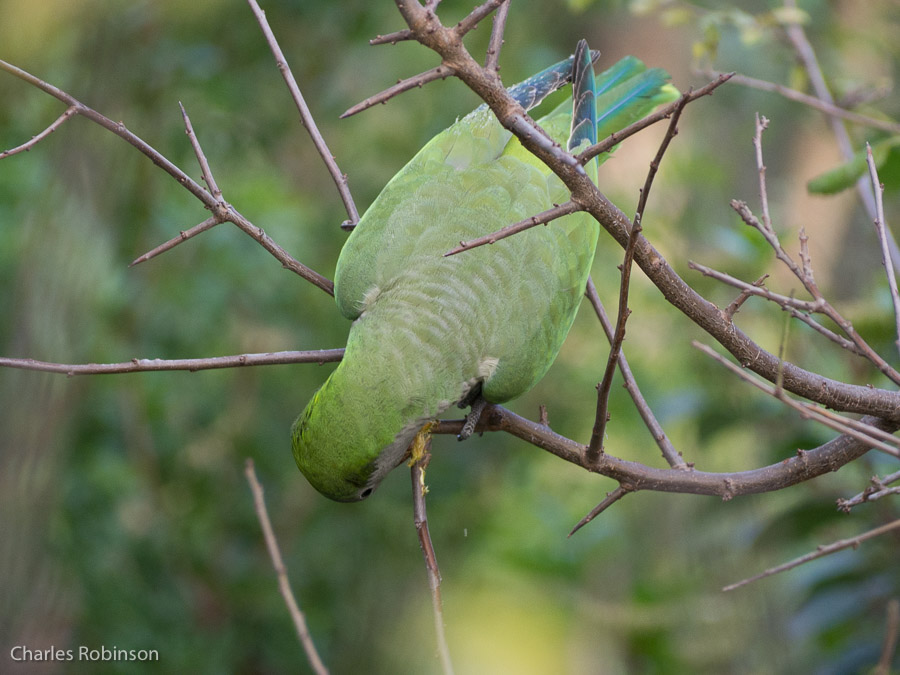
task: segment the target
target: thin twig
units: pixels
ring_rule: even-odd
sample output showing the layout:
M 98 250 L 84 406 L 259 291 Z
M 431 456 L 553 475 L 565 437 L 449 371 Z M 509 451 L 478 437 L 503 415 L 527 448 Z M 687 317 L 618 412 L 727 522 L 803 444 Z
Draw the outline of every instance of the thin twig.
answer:
M 589 446 L 586 455 L 586 460 L 590 465 L 595 462 L 603 450 L 603 440 L 609 416 L 608 405 L 612 382 L 625 334 L 626 321 L 631 312 L 628 306 L 628 299 L 633 258 L 638 240 L 641 236 L 643 216 L 652 185 L 664 155 L 671 141 L 678 134 L 677 125 L 681 114 L 689 100 L 689 93 L 681 97 L 679 106 L 673 111 L 667 131 L 651 164 L 640 194 L 628 242 L 625 248 L 624 260 L 621 269 L 619 304 L 616 325 L 603 378 L 598 386 L 598 399 L 596 416 Z
M 871 484 L 862 492 L 849 499 L 837 499 L 837 508 L 845 513 L 849 513 L 852 507 L 864 503 L 876 500 L 892 494 L 900 494 L 900 487 L 889 488 L 888 485 L 899 480 L 900 480 L 900 470 L 881 478 L 874 476 L 869 480 Z
M 900 518 L 885 525 L 873 529 L 854 537 L 840 540 L 828 545 L 819 546 L 816 551 L 807 554 L 788 562 L 769 569 L 761 573 L 738 582 L 725 586 L 722 590 L 727 592 L 761 579 L 796 567 L 805 563 L 848 548 L 855 548 L 866 541 L 900 528 Z
M 896 487 L 888 488 L 884 487 L 870 491 L 865 491 L 856 497 L 850 500 L 845 500 L 839 499 L 837 504 L 840 511 L 849 512 L 852 507 L 862 503 L 871 502 L 891 495 L 900 494 L 900 487 Z
M 885 131 L 894 134 L 900 134 L 900 124 L 867 116 L 844 108 L 777 83 L 740 74 L 732 74 L 732 81 L 736 84 L 772 93 L 776 93 L 788 99 L 816 109 L 832 117 L 838 117 L 854 123 Z M 697 74 L 706 77 L 718 77 L 721 73 L 709 68 L 699 70 Z
M 597 402 L 596 413 L 590 441 L 585 457 L 589 465 L 595 464 L 603 452 L 605 431 L 609 418 L 608 404 L 614 372 L 625 336 L 625 324 L 631 311 L 628 307 L 628 297 L 631 268 L 635 247 L 641 228 L 638 220 L 632 225 L 632 233 L 625 251 L 625 259 L 620 267 L 621 273 L 617 319 L 602 380 L 597 385 Z
M 378 35 L 369 41 L 369 45 L 373 46 L 385 44 L 395 44 L 398 42 L 414 39 L 414 36 L 408 28 L 388 34 Z
M 493 18 L 492 31 L 486 54 L 485 69 L 499 72 L 499 55 L 504 41 L 503 37 L 511 0 L 503 0 L 502 4 L 498 8 Z
M 179 235 L 170 239 L 138 257 L 129 264 L 129 268 L 147 261 L 173 248 L 183 242 L 221 223 L 217 216 L 211 216 L 201 223 L 185 231 L 181 231 Z
M 278 244 L 261 228 L 256 226 L 244 217 L 233 208 L 229 206 L 229 221 L 258 242 L 261 246 L 281 263 L 283 267 L 297 274 L 321 289 L 330 295 L 334 296 L 334 283 L 322 275 L 296 260 L 284 249 Z
M 256 476 L 253 460 L 248 458 L 245 464 L 245 474 L 252 492 L 256 511 L 264 536 L 265 541 L 277 576 L 279 588 L 292 619 L 300 641 L 311 667 L 317 675 L 327 675 L 328 671 L 321 659 L 315 647 L 304 616 L 297 603 L 291 588 L 287 573 L 267 511 L 265 503 L 263 489 Z
M 773 250 L 778 260 L 784 263 L 791 271 L 804 285 L 808 289 L 807 284 L 811 278 L 811 274 L 805 274 L 805 269 L 801 269 L 783 248 L 777 235 L 771 226 L 767 227 L 756 217 L 746 202 L 734 199 L 729 204 L 747 225 L 757 230 L 763 237 Z
M 113 374 L 139 372 L 184 370 L 193 372 L 200 370 L 253 366 L 304 363 L 321 363 L 340 361 L 343 355 L 344 349 L 326 349 L 306 351 L 289 351 L 243 354 L 231 356 L 171 360 L 155 359 L 135 359 L 126 362 L 98 364 L 66 364 L 26 359 L 0 357 L 0 367 L 65 374 L 70 377 L 80 375 Z
M 470 13 L 455 26 L 454 30 L 459 37 L 463 36 L 467 33 L 476 28 L 479 22 L 488 16 L 495 10 L 499 8 L 506 0 L 489 0 L 480 6 L 476 6 Z
M 431 458 L 430 451 L 431 440 L 429 427 L 424 429 L 415 437 L 411 450 L 412 458 L 410 462 L 414 512 L 414 522 L 426 566 L 431 593 L 434 621 L 441 664 L 445 675 L 453 674 L 453 669 L 445 633 L 440 585 L 441 577 L 428 526 L 425 497 L 427 490 L 425 483 L 425 470 Z
M 801 416 L 810 418 L 823 425 L 842 433 L 852 436 L 858 440 L 895 457 L 900 458 L 900 439 L 860 421 L 844 417 L 810 403 L 796 401 L 787 396 L 780 385 L 775 386 L 751 376 L 706 345 L 695 341 L 692 345 L 732 371 L 737 376 L 799 412 Z
M 768 232 L 773 232 L 771 217 L 770 218 L 766 181 L 766 167 L 763 160 L 762 147 L 762 133 L 767 129 L 769 122 L 767 118 L 756 113 L 755 118 L 755 130 L 753 142 L 756 154 L 759 184 L 759 190 L 763 215 L 762 225 Z
M 342 173 L 318 128 L 293 75 L 285 57 L 269 25 L 264 12 L 259 6 L 256 0 L 247 0 L 254 15 L 276 60 L 276 64 L 284 79 L 300 114 L 302 123 L 307 130 L 317 150 L 333 179 L 348 215 L 350 225 L 359 222 L 359 214 L 350 192 L 346 174 Z
M 41 132 L 26 142 L 18 146 L 5 151 L 0 152 L 0 160 L 21 152 L 28 151 L 38 143 L 56 130 L 69 119 L 78 113 L 76 106 L 69 106 L 57 119 Z
M 754 283 L 749 283 L 722 272 L 693 261 L 688 261 L 689 269 L 695 270 L 704 275 L 738 289 L 747 294 L 764 298 L 786 308 L 791 307 L 803 312 L 822 312 L 824 302 L 803 300 L 776 293 L 763 286 L 758 286 Z
M 623 378 L 625 387 L 632 399 L 635 406 L 666 461 L 674 468 L 684 469 L 688 468 L 681 455 L 674 447 L 640 390 L 626 358 L 624 351 L 620 350 L 618 357 L 618 366 Z M 592 278 L 589 275 L 586 287 L 586 295 L 592 305 L 608 341 L 612 344 L 614 329 L 610 320 L 603 306 Z
M 876 216 L 873 222 L 879 239 L 882 253 L 882 263 L 885 269 L 890 293 L 894 310 L 897 339 L 895 344 L 900 352 L 900 300 L 894 266 L 890 264 L 890 253 L 887 233 L 888 229 L 886 223 L 883 205 L 883 195 L 884 187 L 879 180 L 877 169 L 873 156 L 871 147 L 867 142 L 866 146 L 868 170 L 876 200 Z
M 883 640 L 881 653 L 879 661 L 874 670 L 872 675 L 890 675 L 898 641 L 898 637 L 900 637 L 900 600 L 893 598 L 888 601 L 886 609 L 885 635 Z
M 219 188 L 214 178 L 208 161 L 202 149 L 198 139 L 194 131 L 192 124 L 183 104 L 179 101 L 179 107 L 181 111 L 185 126 L 185 130 L 196 157 L 201 168 L 202 176 L 207 185 L 212 196 L 220 203 L 224 203 L 222 192 Z
M 459 246 L 445 253 L 444 258 L 485 245 L 493 244 L 508 237 L 539 225 L 545 225 L 554 220 L 581 210 L 580 206 L 571 200 L 560 205 L 556 205 L 550 209 L 522 220 L 516 223 L 508 225 L 492 233 L 467 241 L 460 241 Z
M 668 119 L 678 107 L 683 107 L 684 103 L 679 99 L 622 129 L 582 151 L 577 157 L 580 164 L 585 164 L 594 157 L 610 150 L 627 138 L 652 125 L 664 119 Z M 682 97 L 687 97 L 688 103 L 704 96 L 710 95 L 720 86 L 726 82 L 732 77 L 733 73 L 726 73 L 721 75 L 701 88 L 684 93 Z
M 786 311 L 794 318 L 800 320 L 825 337 L 834 342 L 842 348 L 847 350 L 859 356 L 866 357 L 856 344 L 844 337 L 839 335 L 825 327 L 814 319 L 807 313 L 797 310 L 792 307 L 782 307 L 782 311 Z
M 601 502 L 576 524 L 567 536 L 570 537 L 594 519 L 598 515 L 604 511 L 610 506 L 630 492 L 630 489 L 620 485 L 614 490 L 607 494 L 606 498 Z
M 783 365 L 785 362 L 785 354 L 787 347 L 791 322 L 789 315 L 784 318 L 781 340 L 779 341 L 778 358 L 782 365 L 777 372 L 775 382 L 776 397 L 781 398 L 785 396 L 783 385 Z
M 340 115 L 341 119 L 349 117 L 390 99 L 404 92 L 417 87 L 421 87 L 429 82 L 448 77 L 454 74 L 454 70 L 449 66 L 443 64 L 412 77 L 401 80 L 394 85 L 368 98 L 353 106 Z
M 723 315 L 727 321 L 733 321 L 734 316 L 748 299 L 753 295 L 752 293 L 745 289 L 723 310 Z M 757 288 L 764 287 L 764 282 L 769 276 L 768 274 L 764 274 L 751 284 L 752 286 Z

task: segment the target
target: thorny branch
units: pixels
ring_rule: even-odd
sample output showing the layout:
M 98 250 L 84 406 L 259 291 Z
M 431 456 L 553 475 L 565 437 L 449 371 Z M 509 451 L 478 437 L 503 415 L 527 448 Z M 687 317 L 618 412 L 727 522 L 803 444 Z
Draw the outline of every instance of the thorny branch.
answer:
M 505 0 L 497 10 L 493 19 L 492 30 L 485 62 L 485 69 L 492 70 L 499 72 L 499 58 L 500 52 L 503 42 L 504 33 L 511 0 Z
M 64 374 L 68 376 L 180 370 L 192 371 L 250 366 L 302 363 L 322 363 L 339 361 L 343 356 L 344 348 L 304 351 L 287 351 L 189 359 L 133 359 L 127 362 L 99 364 L 65 364 L 26 359 L 0 357 L 0 367 L 14 368 Z
M 178 167 L 138 136 L 133 133 L 121 122 L 115 122 L 81 102 L 69 94 L 23 70 L 0 59 L 0 68 L 63 102 L 77 114 L 97 124 L 118 136 L 136 148 L 183 186 L 211 211 L 218 222 L 230 221 L 257 241 L 286 268 L 296 273 L 328 293 L 333 295 L 333 282 L 296 260 L 275 242 L 260 228 L 254 225 L 230 205 L 221 202 Z
M 802 26 L 794 22 L 785 27 L 785 31 L 801 63 L 806 71 L 818 99 L 830 105 L 834 105 L 834 101 L 813 48 L 807 38 Z M 844 160 L 849 161 L 855 154 L 850 136 L 842 119 L 829 113 L 826 117 Z M 873 193 L 865 177 L 861 176 L 856 183 L 858 195 L 870 220 L 876 219 L 876 207 Z M 890 257 L 895 267 L 900 267 L 900 248 L 890 231 L 889 234 Z M 785 0 L 785 7 L 796 8 L 796 0 Z
M 723 587 L 723 591 L 731 591 L 758 580 L 788 570 L 815 559 L 849 548 L 856 548 L 865 541 L 900 528 L 900 518 L 891 522 L 851 538 L 843 539 L 828 545 L 819 546 L 815 551 L 778 566 L 770 568 L 761 573 L 730 585 Z
M 606 495 L 606 498 L 602 501 L 574 526 L 567 536 L 570 537 L 590 522 L 604 511 L 631 491 L 625 484 L 621 484 L 615 489 Z
M 759 179 L 759 190 L 763 216 L 762 221 L 756 217 L 746 203 L 738 200 L 732 200 L 731 205 L 745 223 L 758 231 L 773 250 L 778 260 L 785 264 L 812 297 L 813 301 L 805 301 L 775 293 L 758 283 L 750 284 L 691 261 L 689 267 L 729 285 L 741 289 L 743 294 L 760 296 L 777 304 L 797 318 L 850 351 L 867 359 L 883 374 L 894 383 L 900 384 L 900 373 L 882 357 L 859 335 L 850 321 L 845 318 L 826 300 L 814 278 L 807 243 L 808 239 L 802 227 L 800 233 L 800 260 L 799 264 L 785 251 L 773 227 L 769 211 L 761 137 L 768 125 L 768 119 L 757 115 L 755 132 L 753 141 L 755 150 Z M 849 340 L 838 336 L 811 319 L 810 313 L 822 314 L 839 326 Z M 900 297 L 895 305 L 898 317 L 900 317 Z M 891 268 L 888 272 L 889 285 L 894 272 Z M 898 336 L 900 336 L 900 318 L 898 319 Z
M 219 224 L 221 222 L 216 216 L 212 216 L 201 223 L 186 230 L 180 232 L 178 236 L 172 238 L 138 257 L 129 264 L 129 268 L 151 259 L 175 247 L 184 241 L 204 232 Z
M 808 417 L 832 429 L 853 437 L 862 442 L 895 457 L 900 458 L 900 439 L 890 434 L 853 419 L 840 416 L 808 403 L 795 401 L 786 395 L 780 387 L 771 385 L 749 375 L 707 346 L 694 341 L 693 346 L 726 367 L 739 377 L 796 410 L 804 417 Z
M 598 386 L 598 400 L 594 426 L 587 455 L 587 461 L 593 463 L 603 450 L 603 441 L 605 430 L 609 417 L 608 406 L 612 380 L 625 337 L 626 321 L 631 312 L 628 306 L 631 273 L 635 247 L 642 230 L 643 217 L 652 184 L 664 155 L 671 141 L 678 132 L 677 125 L 685 106 L 689 99 L 687 94 L 681 97 L 680 104 L 673 112 L 667 131 L 655 157 L 651 162 L 638 202 L 621 269 L 619 304 L 616 325 L 603 378 Z
M 688 466 L 669 439 L 641 392 L 623 351 L 619 350 L 618 365 L 624 381 L 624 385 L 641 417 L 661 451 L 662 455 L 672 468 L 688 469 Z M 614 329 L 610 320 L 605 311 L 594 283 L 589 276 L 586 288 L 586 296 L 592 305 L 608 341 L 612 345 Z
M 484 410 L 475 432 L 504 431 L 566 461 L 631 487 L 633 491 L 644 490 L 717 496 L 727 501 L 739 496 L 769 492 L 786 488 L 836 470 L 868 452 L 871 446 L 847 434 L 843 434 L 816 448 L 800 451 L 796 455 L 768 466 L 744 471 L 716 473 L 706 472 L 691 468 L 687 470 L 675 468 L 661 469 L 618 458 L 608 453 L 602 453 L 595 466 L 587 465 L 583 457 L 587 447 L 556 433 L 546 426 L 519 416 L 500 406 L 490 405 Z M 900 429 L 900 423 L 887 421 L 871 416 L 864 416 L 857 421 L 889 433 Z M 459 434 L 465 420 L 448 420 L 440 422 L 431 430 L 433 434 Z
M 248 0 L 251 9 L 276 60 L 277 66 L 282 75 L 300 114 L 302 123 L 307 130 L 317 150 L 333 179 L 343 202 L 349 218 L 348 224 L 353 225 L 358 222 L 359 216 L 356 206 L 350 193 L 346 174 L 342 173 L 322 136 L 308 107 L 283 53 L 269 25 L 264 12 L 260 8 L 256 0 Z
M 202 176 L 208 187 L 209 191 L 217 202 L 227 207 L 222 196 L 222 192 L 218 186 L 212 174 L 211 168 L 207 159 L 203 152 L 198 139 L 194 131 L 193 126 L 183 104 L 179 101 L 179 105 L 185 125 L 185 130 L 201 169 Z
M 731 76 L 725 75 L 695 91 L 686 93 L 679 101 L 574 156 L 554 144 L 507 93 L 497 73 L 495 57 L 489 54 L 484 68 L 471 57 L 460 38 L 505 2 L 496 0 L 484 3 L 454 27 L 445 27 L 435 14 L 436 1 L 424 6 L 404 0 L 394 0 L 408 28 L 372 41 L 378 43 L 415 39 L 441 56 L 441 76 L 456 75 L 486 102 L 502 124 L 563 181 L 572 194 L 572 202 L 592 215 L 623 248 L 632 248 L 634 261 L 668 301 L 704 330 L 744 366 L 769 381 L 782 383 L 783 390 L 838 411 L 865 414 L 858 424 L 890 435 L 900 426 L 900 394 L 888 390 L 842 383 L 803 369 L 762 349 L 732 323 L 733 313 L 721 312 L 686 283 L 641 233 L 639 217 L 634 224 L 601 193 L 583 171 L 583 164 L 648 125 L 671 116 L 688 102 L 711 93 Z M 618 481 L 621 492 L 647 490 L 717 495 L 725 499 L 784 488 L 836 469 L 866 453 L 876 439 L 870 434 L 861 435 L 855 424 L 835 440 L 767 467 L 734 473 L 707 473 L 687 467 L 674 450 L 663 451 L 673 469 L 652 468 L 603 453 L 593 462 L 587 461 L 587 447 L 553 433 L 549 428 L 517 416 L 498 406 L 488 407 L 477 430 L 505 431 L 575 464 Z M 230 221 L 255 238 L 285 266 L 329 292 L 334 292 L 331 282 L 297 262 L 217 195 L 211 179 L 207 191 L 133 133 L 49 84 L 3 61 L 0 67 L 66 103 L 67 112 L 41 135 L 41 139 L 73 115 L 82 115 L 128 141 L 178 181 L 212 212 L 213 217 L 136 260 L 146 259 L 219 222 Z M 3 359 L 0 365 L 47 370 L 71 374 L 212 367 L 298 361 L 296 354 L 310 354 L 308 361 L 337 360 L 340 349 L 315 352 L 257 355 L 179 361 L 135 361 L 127 363 L 77 366 L 37 362 L 25 359 Z M 254 0 L 248 0 L 269 40 L 279 66 L 291 86 L 288 68 Z M 804 244 L 801 240 L 801 265 L 794 265 L 795 274 L 814 284 Z M 433 433 L 459 433 L 462 421 L 439 422 Z M 761 282 L 740 287 L 749 293 L 763 295 Z M 340 171 L 331 171 L 339 187 L 347 184 Z M 787 308 L 796 313 L 813 310 L 788 303 Z M 847 332 L 853 327 L 838 319 L 838 325 Z M 850 331 L 851 342 L 865 353 Z M 302 97 L 295 96 L 303 116 Z M 202 167 L 202 152 L 195 146 Z M 37 138 L 24 145 L 32 148 Z M 660 438 L 648 423 L 658 443 Z M 757 227 L 766 236 L 765 226 Z
M 413 39 L 413 35 L 411 31 L 406 29 L 383 35 L 379 35 L 369 41 L 369 44 L 373 46 L 385 44 L 395 44 L 399 42 Z
M 790 88 L 780 84 L 740 74 L 734 73 L 731 78 L 734 83 L 744 86 L 781 95 L 785 98 L 802 104 L 818 110 L 831 117 L 838 117 L 850 122 L 895 134 L 900 134 L 900 124 L 864 115 L 841 107 L 835 104 Z M 708 68 L 699 71 L 700 75 L 709 78 L 714 78 L 723 74 Z
M 372 96 L 353 106 L 340 115 L 341 119 L 347 118 L 374 106 L 380 103 L 384 103 L 391 98 L 401 93 L 417 87 L 421 87 L 430 82 L 453 75 L 453 70 L 445 65 L 441 65 L 419 74 L 399 81 L 394 85 L 377 94 Z
M 725 347 L 740 362 L 772 382 L 781 371 L 785 390 L 836 410 L 882 416 L 889 419 L 900 419 L 900 396 L 897 392 L 838 382 L 789 363 L 782 364 L 776 356 L 763 349 L 732 323 L 724 318 L 718 308 L 701 296 L 682 279 L 645 237 L 639 236 L 635 251 L 635 261 L 668 301 Z M 542 133 L 527 122 L 525 112 L 508 94 L 494 74 L 486 73 L 472 58 L 458 39 L 432 15 L 416 4 L 395 0 L 401 13 L 418 41 L 438 52 L 444 61 L 456 69 L 458 76 L 490 106 L 501 123 L 515 134 L 526 148 L 547 164 L 563 181 L 577 201 L 600 222 L 621 246 L 626 247 L 632 222 L 601 193 L 585 174 L 559 155 L 572 156 L 557 149 L 555 153 L 542 141 Z
M 539 225 L 546 225 L 554 220 L 581 210 L 578 204 L 571 200 L 560 205 L 556 205 L 550 209 L 529 217 L 513 224 L 508 225 L 492 233 L 467 241 L 461 241 L 457 247 L 443 254 L 447 257 L 485 245 L 489 245 L 508 237 Z

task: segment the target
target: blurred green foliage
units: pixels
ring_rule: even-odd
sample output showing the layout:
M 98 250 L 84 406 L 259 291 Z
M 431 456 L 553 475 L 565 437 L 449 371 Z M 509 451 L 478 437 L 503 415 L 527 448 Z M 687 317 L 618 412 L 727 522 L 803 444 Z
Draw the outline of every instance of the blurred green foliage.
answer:
M 92 672 L 290 673 L 307 667 L 276 586 L 242 470 L 246 456 L 255 460 L 295 590 L 325 661 L 335 672 L 436 673 L 428 588 L 412 521 L 406 471 L 398 470 L 372 500 L 356 506 L 333 504 L 315 494 L 296 470 L 289 448 L 289 426 L 331 367 L 299 365 L 193 373 L 158 373 L 77 378 L 0 370 L 0 658 L 7 673 L 9 645 L 159 649 L 161 664 L 97 663 Z M 840 515 L 833 505 L 897 465 L 876 454 L 805 486 L 727 503 L 699 496 L 632 494 L 570 540 L 564 535 L 613 485 L 499 433 L 464 442 L 438 437 L 428 474 L 430 523 L 443 574 L 447 633 L 459 673 L 675 673 L 865 672 L 878 661 L 887 600 L 898 595 L 897 539 L 883 538 L 725 596 L 720 587 L 826 543 L 898 517 L 897 503 L 883 500 Z M 225 225 L 132 270 L 127 261 L 207 216 L 197 202 L 140 154 L 107 132 L 77 117 L 29 152 L 0 161 L 0 354 L 64 362 L 111 362 L 137 357 L 173 358 L 341 346 L 348 328 L 328 296 L 290 274 L 238 230 Z M 176 104 L 183 101 L 227 199 L 303 262 L 331 277 L 343 239 L 341 202 L 307 137 L 247 5 L 239 0 L 0 0 L 0 54 L 129 127 L 199 179 Z M 798 225 L 807 226 L 819 283 L 881 352 L 891 357 L 893 321 L 873 232 L 850 195 L 809 198 L 805 183 L 841 162 L 819 113 L 768 94 L 730 86 L 689 107 L 652 193 L 644 231 L 682 275 L 713 301 L 727 305 L 734 293 L 686 269 L 691 258 L 749 280 L 776 269 L 771 285 L 789 293 L 797 284 L 774 267 L 769 249 L 727 208 L 731 197 L 757 203 L 756 169 L 750 144 L 755 110 L 773 120 L 764 140 L 775 226 L 794 251 Z M 434 55 L 413 44 L 369 48 L 367 39 L 401 27 L 392 2 L 266 0 L 263 6 L 361 210 L 429 137 L 478 103 L 461 83 L 447 79 L 340 122 L 342 110 L 395 81 L 437 64 Z M 515 82 L 569 53 L 579 37 L 602 50 L 604 65 L 630 53 L 670 70 L 679 89 L 704 83 L 690 73 L 693 59 L 803 88 L 778 24 L 797 15 L 772 4 L 555 1 L 512 5 L 501 63 L 504 81 Z M 644 392 L 685 458 L 706 470 L 738 470 L 775 462 L 831 436 L 741 384 L 689 347 L 701 334 L 637 275 L 626 350 Z M 896 7 L 890 3 L 814 2 L 802 3 L 807 28 L 838 97 L 895 82 L 898 58 Z M 583 311 L 556 365 L 535 390 L 510 407 L 533 418 L 544 402 L 556 431 L 586 442 L 607 347 L 591 315 Z M 0 149 L 16 146 L 48 125 L 63 109 L 58 102 L 4 73 L 0 78 Z M 800 326 L 793 326 L 786 357 L 831 377 L 886 387 L 878 374 Z M 601 188 L 629 213 L 662 130 L 656 129 L 626 142 L 602 171 Z M 620 387 L 615 387 L 607 448 L 619 456 L 660 466 L 658 452 Z M 784 328 L 780 311 L 751 300 L 737 322 L 766 348 L 777 349 Z M 614 310 L 621 251 L 603 239 L 593 275 L 609 308 Z M 869 114 L 898 115 L 900 99 L 894 95 L 860 106 Z M 444 0 L 445 23 L 463 17 L 472 2 Z M 885 177 L 889 214 L 898 214 L 896 171 Z M 484 26 L 468 40 L 474 54 L 484 49 L 489 30 Z M 853 127 L 857 147 L 879 135 Z

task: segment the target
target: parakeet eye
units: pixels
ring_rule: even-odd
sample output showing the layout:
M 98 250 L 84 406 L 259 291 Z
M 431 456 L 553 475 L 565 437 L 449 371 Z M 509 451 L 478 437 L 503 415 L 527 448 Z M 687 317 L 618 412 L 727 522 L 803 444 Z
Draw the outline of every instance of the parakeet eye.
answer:
M 369 487 L 359 493 L 359 495 L 360 499 L 364 499 L 368 497 L 373 493 L 374 489 L 375 488 Z

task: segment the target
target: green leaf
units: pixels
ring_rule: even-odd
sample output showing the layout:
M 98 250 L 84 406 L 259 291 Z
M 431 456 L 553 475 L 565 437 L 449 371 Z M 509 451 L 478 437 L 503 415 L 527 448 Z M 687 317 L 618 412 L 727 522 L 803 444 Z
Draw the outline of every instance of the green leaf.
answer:
M 834 194 L 853 186 L 858 179 L 867 171 L 866 150 L 861 150 L 849 161 L 810 180 L 807 185 L 808 191 L 813 194 Z M 900 136 L 891 136 L 871 145 L 876 167 L 880 168 L 886 160 L 892 148 L 900 144 Z

